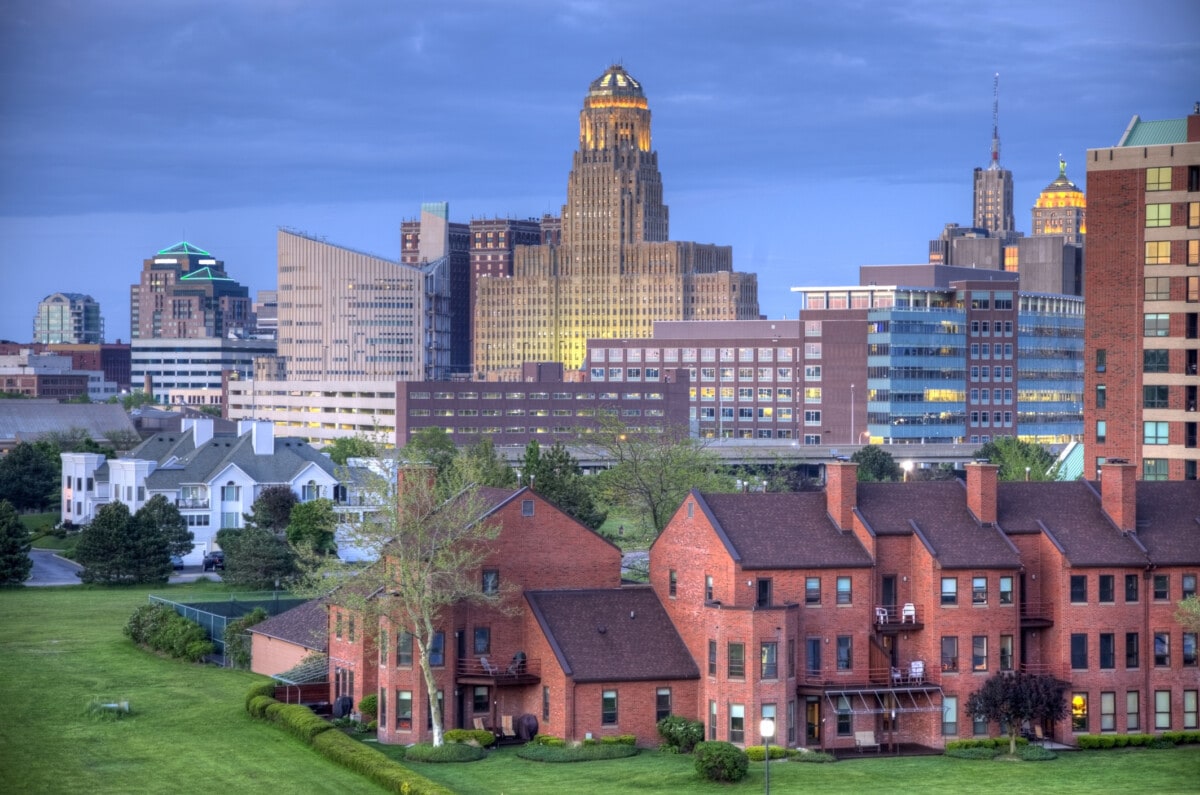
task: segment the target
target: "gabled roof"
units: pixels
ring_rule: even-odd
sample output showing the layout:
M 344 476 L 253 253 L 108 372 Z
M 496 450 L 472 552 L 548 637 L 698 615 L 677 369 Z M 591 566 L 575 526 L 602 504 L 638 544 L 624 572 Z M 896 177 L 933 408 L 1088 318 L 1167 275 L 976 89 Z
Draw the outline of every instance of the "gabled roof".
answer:
M 967 508 L 966 492 L 961 480 L 899 483 L 857 483 L 858 509 L 864 519 L 878 536 L 915 534 L 944 568 L 1015 568 L 1020 566 L 1020 558 L 1016 549 L 997 527 L 980 525 Z
M 1200 481 L 1138 481 L 1137 486 L 1137 514 L 1136 535 L 1149 551 L 1151 560 L 1158 565 L 1200 565 Z
M 182 241 L 174 245 L 159 251 L 158 255 L 169 255 L 173 254 L 192 255 L 211 257 L 210 253 L 191 244 L 185 241 Z
M 820 492 L 793 493 L 719 494 L 693 494 L 714 525 L 732 558 L 746 569 L 768 569 L 868 567 L 872 564 L 871 557 L 852 533 L 839 531 L 828 516 L 825 494 Z
M 130 455 L 135 458 L 156 460 L 161 466 L 147 477 L 146 486 L 153 491 L 173 490 L 186 483 L 207 483 L 230 466 L 236 466 L 257 484 L 289 483 L 307 467 L 314 465 L 333 478 L 336 467 L 332 461 L 305 442 L 287 437 L 274 438 L 274 452 L 270 455 L 255 455 L 252 436 L 249 432 L 241 436 L 216 435 L 196 449 L 192 443 L 193 435 L 189 433 L 177 434 L 165 433 L 149 438 Z
M 0 399 L 0 442 L 7 444 L 23 441 L 32 442 L 47 434 L 75 428 L 84 429 L 90 438 L 104 443 L 106 433 L 117 432 L 136 434 L 136 429 L 121 405 L 115 404 L 71 404 L 48 400 L 28 399 Z
M 247 631 L 317 651 L 325 652 L 328 648 L 328 609 L 324 600 L 316 599 L 298 606 L 250 627 Z
M 233 282 L 233 279 L 225 275 L 220 275 L 209 266 L 206 266 L 184 274 L 180 278 L 181 281 L 228 281 Z
M 604 682 L 691 679 L 699 679 L 699 670 L 653 590 L 647 587 L 632 588 L 544 591 L 527 591 L 525 596 L 563 671 L 577 682 Z
M 998 484 L 998 523 L 1005 532 L 1015 534 L 1045 532 L 1072 566 L 1144 566 L 1148 559 L 1136 542 L 1120 532 L 1103 513 L 1099 496 L 1085 481 L 1051 482 L 1004 482 Z

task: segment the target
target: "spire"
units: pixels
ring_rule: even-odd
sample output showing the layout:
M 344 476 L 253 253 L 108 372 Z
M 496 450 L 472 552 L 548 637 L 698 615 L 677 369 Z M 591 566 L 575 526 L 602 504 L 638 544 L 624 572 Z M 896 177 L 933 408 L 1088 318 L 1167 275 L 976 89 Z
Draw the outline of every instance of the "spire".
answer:
M 993 119 L 993 132 L 991 150 L 991 159 L 988 170 L 997 170 L 1000 168 L 999 161 L 1000 145 L 998 131 L 998 91 L 999 73 L 994 73 L 994 80 Z

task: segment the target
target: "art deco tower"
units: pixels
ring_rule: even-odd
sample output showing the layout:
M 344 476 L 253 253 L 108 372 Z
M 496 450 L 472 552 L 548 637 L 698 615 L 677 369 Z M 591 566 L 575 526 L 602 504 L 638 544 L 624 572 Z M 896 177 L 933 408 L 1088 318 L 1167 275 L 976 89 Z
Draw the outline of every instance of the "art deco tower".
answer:
M 1059 164 L 1060 170 L 1058 177 L 1041 192 L 1032 211 L 1033 235 L 1064 235 L 1067 242 L 1082 246 L 1086 232 L 1086 196 L 1066 175 L 1066 163 L 1060 158 Z
M 973 227 L 987 230 L 990 236 L 1005 239 L 1015 236 L 1015 223 L 1013 209 L 1013 179 L 1012 172 L 1000 166 L 1000 144 L 998 130 L 998 82 L 999 76 L 997 72 L 994 82 L 993 131 L 990 162 L 987 168 L 975 168 L 974 173 L 974 200 Z
M 476 294 L 474 361 L 477 374 L 517 367 L 525 361 L 558 361 L 571 370 L 582 366 L 588 338 L 650 337 L 655 320 L 718 319 L 754 319 L 758 317 L 756 276 L 733 272 L 731 247 L 669 240 L 669 220 L 655 151 L 651 147 L 651 116 L 641 84 L 618 64 L 591 83 L 580 116 L 579 148 L 574 154 L 562 220 L 561 243 L 516 248 L 512 278 L 480 278 Z

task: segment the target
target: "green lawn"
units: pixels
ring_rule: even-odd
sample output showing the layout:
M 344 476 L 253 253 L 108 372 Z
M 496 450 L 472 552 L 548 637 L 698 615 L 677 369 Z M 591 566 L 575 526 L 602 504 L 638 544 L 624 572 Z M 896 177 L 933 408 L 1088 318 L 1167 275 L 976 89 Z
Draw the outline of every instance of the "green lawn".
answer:
M 145 603 L 148 589 L 111 590 L 77 586 L 0 591 L 0 776 L 0 791 L 19 793 L 271 793 L 365 793 L 382 791 L 364 779 L 334 766 L 273 725 L 249 719 L 243 708 L 243 694 L 256 675 L 166 660 L 134 648 L 120 632 L 132 609 Z M 1128 749 L 1064 754 L 1050 763 L 982 762 L 941 758 L 854 760 L 822 765 L 777 762 L 772 765 L 772 785 L 779 792 L 1019 792 L 1035 789 L 1040 793 L 1194 793 L 1200 790 L 1200 746 L 1169 750 Z M 518 759 L 513 748 L 505 748 L 476 763 L 453 765 L 411 764 L 412 769 L 464 795 L 600 793 L 763 792 L 762 763 L 752 764 L 750 779 L 733 786 L 706 784 L 697 780 L 689 758 L 645 751 L 633 759 L 572 764 L 541 764 Z M 129 701 L 134 714 L 118 722 L 89 718 L 84 710 L 93 697 Z M 180 598 L 203 593 L 227 593 L 219 582 L 152 589 Z

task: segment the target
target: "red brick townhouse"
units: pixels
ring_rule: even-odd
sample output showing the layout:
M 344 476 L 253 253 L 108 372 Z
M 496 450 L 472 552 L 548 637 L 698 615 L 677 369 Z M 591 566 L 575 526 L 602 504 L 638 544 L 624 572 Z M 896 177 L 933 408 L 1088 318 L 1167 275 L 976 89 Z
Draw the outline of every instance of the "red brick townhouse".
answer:
M 609 734 L 636 734 L 643 743 L 655 742 L 655 721 L 675 704 L 694 705 L 697 670 L 652 589 L 620 587 L 621 550 L 524 487 L 518 490 L 480 489 L 487 517 L 501 528 L 477 574 L 481 589 L 512 589 L 503 608 L 463 604 L 441 616 L 435 661 L 439 707 L 445 728 L 473 727 L 477 718 L 493 729 L 502 727 L 504 717 L 535 716 L 541 732 L 574 739 Z M 413 636 L 386 616 L 366 633 L 355 615 L 332 607 L 329 638 L 333 698 L 348 693 L 356 703 L 367 693 L 379 694 L 379 738 L 384 743 L 407 744 L 431 740 L 429 705 Z
M 1165 730 L 1196 727 L 1196 637 L 1181 630 L 1171 617 L 1175 600 L 1193 591 L 1200 562 L 1200 489 L 1188 483 L 1135 483 L 1132 466 L 1108 465 L 1103 491 L 1091 483 L 997 483 L 997 466 L 968 464 L 966 482 L 857 484 L 854 464 L 831 463 L 825 493 L 712 495 L 690 494 L 651 551 L 651 583 L 702 671 L 694 714 L 705 721 L 709 738 L 757 744 L 760 717 L 776 718 L 777 741 L 817 748 L 852 747 L 859 732 L 871 732 L 878 741 L 939 746 L 947 739 L 993 734 L 999 730 L 964 713 L 965 701 L 988 675 L 1018 668 L 1056 675 L 1072 703 L 1072 718 L 1044 729 L 1068 743 L 1077 732 Z

